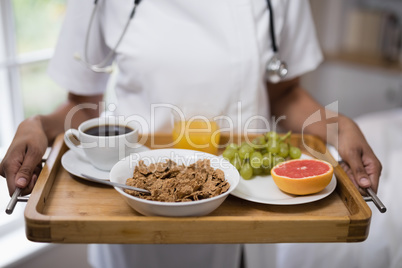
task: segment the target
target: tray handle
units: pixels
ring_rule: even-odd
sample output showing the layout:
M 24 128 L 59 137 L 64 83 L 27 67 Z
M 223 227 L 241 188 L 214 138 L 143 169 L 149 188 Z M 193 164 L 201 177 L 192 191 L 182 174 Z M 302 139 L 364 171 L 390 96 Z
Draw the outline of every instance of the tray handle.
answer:
M 371 188 L 367 188 L 365 189 L 368 195 L 369 196 L 363 197 L 366 202 L 372 201 L 381 213 L 385 213 L 387 210 L 387 208 L 385 206 L 375 193 Z
M 17 187 L 12 196 L 12 197 L 7 206 L 5 212 L 10 215 L 11 214 L 12 214 L 17 203 L 18 202 L 27 202 L 29 198 L 30 197 L 24 196 L 20 196 L 22 189 Z

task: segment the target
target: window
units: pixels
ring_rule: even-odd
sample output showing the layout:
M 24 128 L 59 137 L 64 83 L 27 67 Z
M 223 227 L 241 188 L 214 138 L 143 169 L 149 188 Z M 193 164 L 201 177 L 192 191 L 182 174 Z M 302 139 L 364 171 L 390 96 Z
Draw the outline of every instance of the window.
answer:
M 17 126 L 23 119 L 39 113 L 44 114 L 49 113 L 65 99 L 67 93 L 56 85 L 47 75 L 46 71 L 48 62 L 52 55 L 53 51 L 64 16 L 66 5 L 66 0 L 0 0 L 0 130 L 0 159 L 2 158 L 15 132 Z M 10 199 L 4 178 L 0 180 L 0 201 L 3 209 L 0 213 L 0 234 L 16 221 L 22 222 L 23 204 L 19 203 L 12 216 L 7 215 L 3 212 Z
M 65 91 L 52 82 L 46 73 L 46 65 L 52 54 L 57 40 L 58 34 L 65 12 L 65 0 L 0 0 L 1 17 L 0 38 L 0 79 L 2 102 L 9 104 L 1 107 L 2 114 L 7 115 L 11 122 L 2 121 L 1 126 L 9 133 L 1 133 L 0 146 L 10 141 L 10 133 L 14 133 L 16 127 L 23 119 L 38 113 L 47 113 L 55 107 L 49 107 L 49 103 L 55 106 L 65 99 Z M 46 98 L 52 99 L 52 102 L 46 101 Z

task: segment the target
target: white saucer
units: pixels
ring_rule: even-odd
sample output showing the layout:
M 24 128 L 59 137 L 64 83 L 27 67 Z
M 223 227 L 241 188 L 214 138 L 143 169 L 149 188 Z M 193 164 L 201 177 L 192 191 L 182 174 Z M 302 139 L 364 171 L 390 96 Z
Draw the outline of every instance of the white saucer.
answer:
M 85 174 L 104 180 L 109 180 L 109 171 L 101 170 L 96 168 L 90 164 L 90 162 L 85 159 L 81 158 L 81 157 L 71 150 L 70 150 L 63 154 L 61 159 L 61 163 L 65 170 L 71 174 L 80 178 L 85 179 L 81 174 Z M 136 153 L 150 150 L 147 146 L 142 146 L 138 148 Z

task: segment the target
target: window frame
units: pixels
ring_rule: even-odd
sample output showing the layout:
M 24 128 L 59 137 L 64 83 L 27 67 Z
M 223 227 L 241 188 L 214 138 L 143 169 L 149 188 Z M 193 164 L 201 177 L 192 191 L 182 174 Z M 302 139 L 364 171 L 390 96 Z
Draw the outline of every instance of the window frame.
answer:
M 17 41 L 15 19 L 15 15 L 12 0 L 0 0 L 0 97 L 0 111 L 1 115 L 0 124 L 0 161 L 2 160 L 18 126 L 24 119 L 24 108 L 21 85 L 21 76 L 20 71 L 21 67 L 50 60 L 54 52 L 53 48 L 38 50 L 26 53 L 18 54 L 17 47 Z M 25 204 L 16 204 L 22 208 L 14 210 L 13 215 L 1 215 L 0 230 L 0 237 L 18 226 L 23 226 L 23 215 Z M 5 207 L 10 199 L 4 178 L 2 182 L 0 201 Z
M 2 26 L 1 32 L 3 45 L 3 54 L 4 56 L 0 62 L 0 70 L 5 71 L 8 87 L 4 90 L 8 90 L 10 109 L 11 114 L 9 115 L 12 119 L 13 124 L 12 126 L 12 130 L 16 130 L 16 125 L 23 120 L 23 109 L 21 101 L 21 97 L 20 76 L 18 69 L 19 65 L 17 63 L 16 31 L 14 12 L 11 0 L 0 0 L 0 12 L 2 20 L 1 24 Z

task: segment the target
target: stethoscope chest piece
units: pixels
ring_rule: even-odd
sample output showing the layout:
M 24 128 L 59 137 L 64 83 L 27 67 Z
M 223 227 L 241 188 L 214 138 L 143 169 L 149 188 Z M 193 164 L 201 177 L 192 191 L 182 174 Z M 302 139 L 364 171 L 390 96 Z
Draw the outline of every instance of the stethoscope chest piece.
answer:
M 288 72 L 288 68 L 286 63 L 285 62 L 280 60 L 278 56 L 278 46 L 276 42 L 275 30 L 274 23 L 274 18 L 273 9 L 271 4 L 271 0 L 267 0 L 267 4 L 269 13 L 269 20 L 270 22 L 269 27 L 270 35 L 272 43 L 272 47 L 274 54 L 272 58 L 267 62 L 266 66 L 265 75 L 265 79 L 270 82 L 276 83 L 280 81 L 286 76 Z
M 278 82 L 286 76 L 288 72 L 287 64 L 283 61 L 282 61 L 278 58 L 277 54 L 274 54 L 272 58 L 268 62 L 266 66 L 266 72 L 265 77 L 266 75 L 266 80 L 270 82 L 276 83 Z

